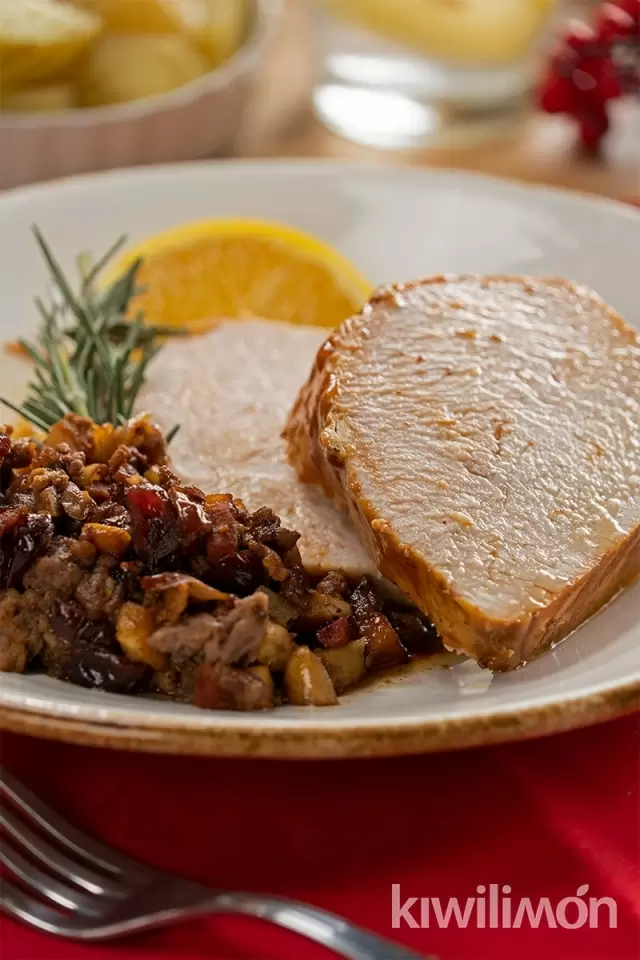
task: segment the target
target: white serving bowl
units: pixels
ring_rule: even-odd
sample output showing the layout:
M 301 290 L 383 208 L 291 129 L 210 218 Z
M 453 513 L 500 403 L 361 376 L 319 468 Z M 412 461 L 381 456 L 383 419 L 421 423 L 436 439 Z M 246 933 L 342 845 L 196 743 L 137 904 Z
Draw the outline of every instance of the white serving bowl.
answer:
M 198 159 L 228 152 L 232 146 L 250 98 L 252 87 L 282 13 L 282 0 L 250 0 L 251 24 L 247 38 L 237 53 L 219 67 L 195 81 L 168 93 L 122 105 L 67 110 L 56 113 L 0 113 L 0 190 L 30 182 L 125 166 Z

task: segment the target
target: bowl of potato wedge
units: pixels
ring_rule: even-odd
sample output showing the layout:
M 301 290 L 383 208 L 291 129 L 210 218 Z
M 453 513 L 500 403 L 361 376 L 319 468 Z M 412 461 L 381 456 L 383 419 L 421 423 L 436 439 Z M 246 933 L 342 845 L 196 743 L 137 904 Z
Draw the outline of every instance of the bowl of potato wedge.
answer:
M 227 152 L 237 136 L 256 76 L 281 10 L 281 0 L 128 0 L 4 0 L 0 7 L 0 59 L 2 66 L 0 98 L 0 188 L 113 167 L 196 159 Z

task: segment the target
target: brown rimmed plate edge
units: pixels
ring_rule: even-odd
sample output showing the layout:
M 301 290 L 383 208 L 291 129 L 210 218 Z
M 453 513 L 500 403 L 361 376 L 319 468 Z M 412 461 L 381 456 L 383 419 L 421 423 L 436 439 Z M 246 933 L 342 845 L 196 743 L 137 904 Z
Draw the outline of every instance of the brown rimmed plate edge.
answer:
M 640 710 L 640 678 L 620 686 L 563 702 L 488 715 L 445 720 L 362 727 L 347 727 L 343 730 L 316 728 L 301 730 L 278 730 L 259 728 L 241 731 L 218 728 L 150 727 L 104 723 L 72 719 L 8 707 L 0 707 L 0 730 L 75 744 L 143 752 L 228 757 L 250 757 L 280 759 L 328 759 L 382 757 L 426 753 L 508 742 L 563 732 L 616 718 Z

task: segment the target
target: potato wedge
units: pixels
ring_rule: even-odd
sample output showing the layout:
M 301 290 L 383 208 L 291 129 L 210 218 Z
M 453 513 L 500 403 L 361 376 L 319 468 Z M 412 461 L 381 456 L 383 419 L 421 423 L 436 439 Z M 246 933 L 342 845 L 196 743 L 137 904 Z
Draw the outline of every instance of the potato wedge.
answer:
M 59 3 L 54 0 L 3 0 L 0 4 L 0 52 L 1 78 L 3 95 L 8 95 L 26 86 L 56 81 L 86 51 L 102 29 L 102 20 L 91 11 L 77 9 L 65 3 Z
M 74 5 L 101 15 L 107 29 L 111 32 L 127 34 L 157 34 L 172 33 L 176 31 L 177 25 L 172 9 L 172 4 L 166 0 L 72 0 Z
M 61 83 L 33 87 L 0 96 L 0 109 L 8 111 L 29 113 L 38 112 L 53 112 L 75 108 L 77 100 L 73 85 L 66 83 Z
M 94 45 L 78 77 L 79 96 L 82 106 L 98 106 L 129 102 L 168 92 L 184 85 L 204 75 L 211 67 L 202 53 L 188 37 L 181 35 L 114 35 L 105 35 Z

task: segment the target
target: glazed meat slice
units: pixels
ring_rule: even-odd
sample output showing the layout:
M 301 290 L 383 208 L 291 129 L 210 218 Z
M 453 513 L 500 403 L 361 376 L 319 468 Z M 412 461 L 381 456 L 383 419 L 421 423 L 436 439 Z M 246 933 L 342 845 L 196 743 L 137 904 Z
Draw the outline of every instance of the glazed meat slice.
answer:
M 640 573 L 640 341 L 638 335 L 593 292 L 558 279 L 446 277 L 379 290 L 362 314 L 345 322 L 322 349 L 290 418 L 286 433 L 291 461 L 305 480 L 321 484 L 328 493 L 346 503 L 381 570 L 430 616 L 447 645 L 471 655 L 483 665 L 500 670 L 518 666 L 573 630 Z
M 321 574 L 338 568 L 353 576 L 377 575 L 377 571 L 344 512 L 336 509 L 321 492 L 300 482 L 288 462 L 281 434 L 289 410 L 327 332 L 321 329 L 260 320 L 224 322 L 209 336 L 168 343 L 154 364 L 139 401 L 139 409 L 152 410 L 155 418 L 165 430 L 177 421 L 183 426 L 170 447 L 172 466 L 184 480 L 208 490 L 227 491 L 242 499 L 250 511 L 268 504 L 281 518 L 284 526 L 301 532 L 300 548 L 304 564 L 311 572 Z

